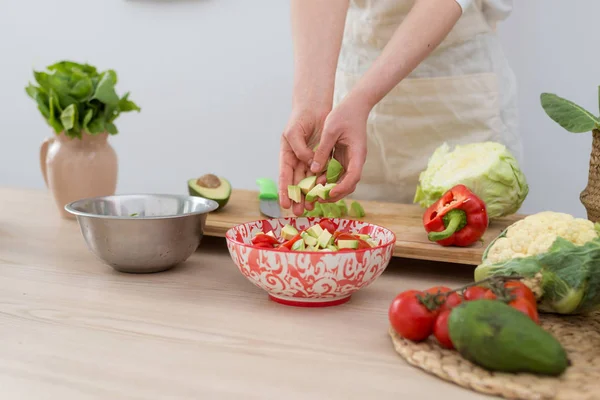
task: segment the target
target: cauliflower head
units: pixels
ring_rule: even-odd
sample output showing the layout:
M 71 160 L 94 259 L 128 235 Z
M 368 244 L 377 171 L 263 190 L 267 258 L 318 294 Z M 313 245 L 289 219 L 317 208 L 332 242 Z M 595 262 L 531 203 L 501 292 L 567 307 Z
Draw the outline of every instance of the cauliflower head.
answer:
M 547 252 L 558 236 L 574 244 L 579 246 L 599 237 L 599 228 L 592 221 L 581 218 L 576 218 L 569 214 L 550 211 L 546 211 L 528 216 L 516 222 L 507 228 L 505 232 L 490 244 L 483 257 L 483 264 L 491 264 L 505 261 L 509 259 L 526 257 Z

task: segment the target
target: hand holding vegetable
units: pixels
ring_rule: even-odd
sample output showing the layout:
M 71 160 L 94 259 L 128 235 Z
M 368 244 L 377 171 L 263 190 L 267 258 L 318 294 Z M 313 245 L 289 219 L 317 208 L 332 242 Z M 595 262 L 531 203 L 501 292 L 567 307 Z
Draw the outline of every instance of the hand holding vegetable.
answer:
M 328 116 L 325 122 L 322 135 L 311 166 L 311 171 L 316 174 L 324 173 L 331 155 L 335 148 L 334 156 L 343 168 L 344 172 L 336 186 L 332 188 L 327 201 L 335 202 L 354 192 L 361 176 L 367 153 L 366 124 L 370 108 L 364 103 L 355 99 L 347 99 L 335 108 Z
M 313 210 L 313 205 L 309 203 L 305 204 L 302 200 L 293 203 L 289 197 L 288 192 L 288 186 L 298 184 L 301 180 L 307 176 L 310 161 L 314 158 L 314 154 L 311 149 L 314 144 L 318 142 L 323 126 L 328 109 L 324 108 L 321 112 L 315 109 L 304 109 L 294 110 L 281 138 L 281 146 L 279 164 L 280 173 L 279 180 L 279 190 L 280 204 L 284 209 L 288 209 L 293 206 L 294 215 L 301 216 L 306 208 L 308 210 Z

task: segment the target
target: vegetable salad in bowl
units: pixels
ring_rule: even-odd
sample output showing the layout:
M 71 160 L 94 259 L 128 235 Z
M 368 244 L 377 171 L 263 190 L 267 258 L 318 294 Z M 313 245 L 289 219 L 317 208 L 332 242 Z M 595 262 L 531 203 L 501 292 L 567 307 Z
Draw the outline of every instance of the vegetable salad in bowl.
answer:
M 226 240 L 231 257 L 242 274 L 255 285 L 266 291 L 271 299 L 282 304 L 300 306 L 328 306 L 342 304 L 349 300 L 353 293 L 373 283 L 383 272 L 391 259 L 396 239 L 395 234 L 390 230 L 380 226 L 355 220 L 303 217 L 298 218 L 284 218 L 255 221 L 235 226 L 226 233 Z

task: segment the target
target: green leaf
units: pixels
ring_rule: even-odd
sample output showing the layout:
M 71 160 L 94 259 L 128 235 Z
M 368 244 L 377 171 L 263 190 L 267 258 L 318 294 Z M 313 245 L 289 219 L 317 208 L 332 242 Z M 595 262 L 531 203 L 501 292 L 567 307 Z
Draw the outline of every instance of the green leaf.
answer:
M 55 71 L 61 71 L 66 73 L 70 73 L 75 70 L 79 70 L 87 74 L 92 75 L 98 74 L 96 68 L 87 64 L 82 64 L 70 61 L 61 61 L 47 67 L 48 70 Z
M 111 122 L 106 122 L 105 127 L 106 127 L 106 131 L 111 134 L 114 135 L 118 133 L 118 130 L 116 126 Z
M 139 107 L 132 101 L 128 100 L 129 95 L 128 91 L 119 101 L 118 107 L 121 112 L 137 111 L 141 111 L 140 107 Z
M 48 118 L 50 113 L 49 110 L 49 99 L 48 95 L 43 92 L 37 87 L 31 84 L 26 87 L 26 91 L 29 96 L 37 102 L 38 108 L 42 114 L 46 119 Z
M 62 112 L 60 117 L 62 125 L 63 125 L 64 129 L 69 130 L 73 129 L 76 125 L 77 121 L 77 110 L 76 105 L 72 104 L 65 108 Z
M 109 72 L 103 72 L 96 88 L 93 98 L 99 100 L 105 104 L 109 105 L 118 106 L 119 98 L 115 91 L 115 81 L 113 80 L 114 76 Z
M 594 115 L 580 106 L 570 101 L 553 94 L 547 93 L 541 94 L 541 103 L 543 108 L 549 117 L 569 132 L 576 133 L 588 132 L 594 129 L 600 122 Z
M 55 113 L 57 110 L 59 114 L 60 113 L 62 112 L 64 108 L 61 105 L 59 101 L 58 95 L 56 93 L 53 89 L 50 89 L 49 94 L 49 101 L 54 105 Z
M 84 131 L 88 131 L 88 125 L 91 121 L 93 117 L 94 111 L 93 109 L 88 109 L 86 112 L 82 122 L 82 127 Z
M 103 118 L 100 116 L 95 117 L 88 126 L 88 129 L 89 133 L 94 134 L 104 133 L 106 131 Z
M 71 95 L 79 99 L 85 99 L 89 97 L 93 94 L 93 88 L 91 79 L 86 76 L 79 79 L 70 91 Z
M 49 116 L 48 121 L 49 125 L 53 128 L 56 133 L 58 134 L 63 130 L 62 126 L 58 120 L 56 119 L 57 107 L 57 101 L 53 92 L 51 90 L 49 100 Z

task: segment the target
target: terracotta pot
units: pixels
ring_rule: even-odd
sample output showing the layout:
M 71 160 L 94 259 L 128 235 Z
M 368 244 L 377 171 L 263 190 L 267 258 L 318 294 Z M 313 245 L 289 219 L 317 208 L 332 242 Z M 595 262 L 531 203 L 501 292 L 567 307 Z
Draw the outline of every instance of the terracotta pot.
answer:
M 64 206 L 73 201 L 89 197 L 110 195 L 114 194 L 116 189 L 118 165 L 116 153 L 108 141 L 108 133 L 93 135 L 84 133 L 81 138 L 70 138 L 62 134 L 47 138 L 41 145 L 40 154 L 41 169 L 46 185 L 50 190 L 62 217 L 71 220 L 75 217 L 64 210 Z

